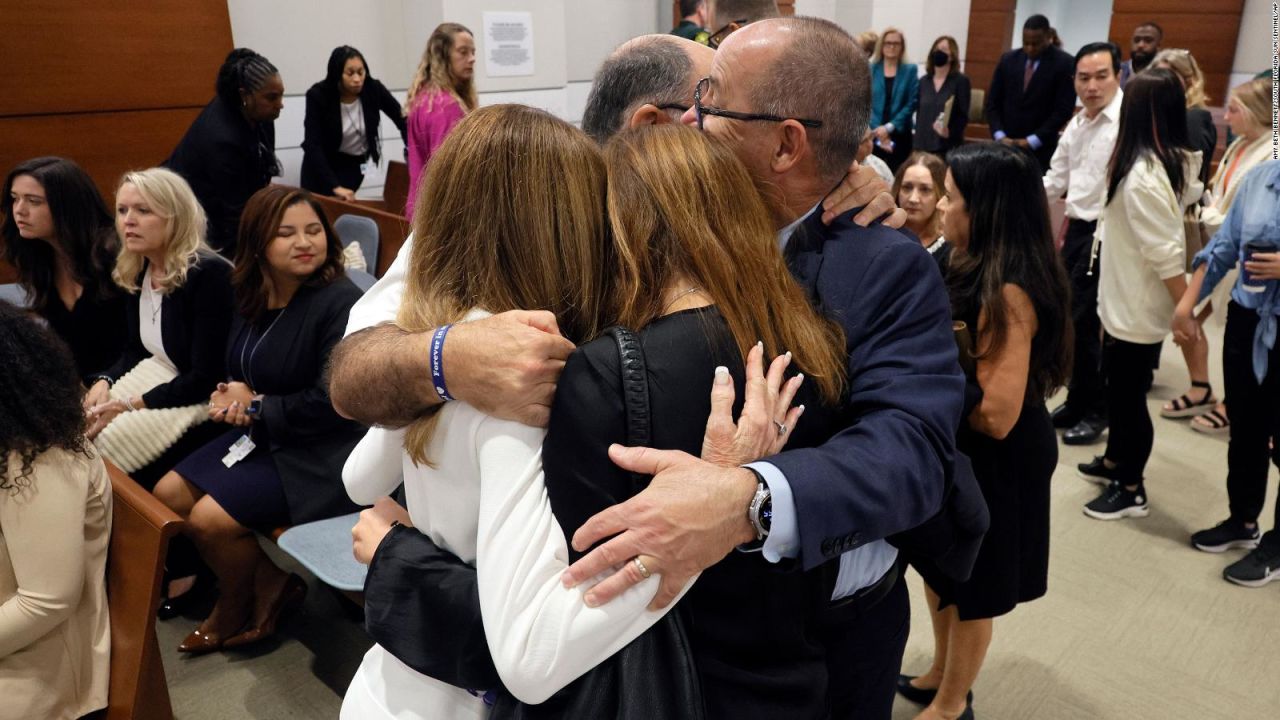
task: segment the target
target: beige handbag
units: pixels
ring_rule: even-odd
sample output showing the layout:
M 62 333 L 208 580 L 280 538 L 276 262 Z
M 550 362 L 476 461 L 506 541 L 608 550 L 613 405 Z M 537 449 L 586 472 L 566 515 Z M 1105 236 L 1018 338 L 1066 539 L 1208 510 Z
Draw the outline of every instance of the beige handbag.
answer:
M 121 413 L 99 433 L 94 443 L 100 452 L 126 473 L 132 473 L 154 461 L 177 442 L 191 428 L 208 420 L 207 406 L 203 403 L 178 408 L 144 409 Z M 143 360 L 114 384 L 110 391 L 110 397 L 115 400 L 142 395 L 153 388 L 172 380 L 177 375 L 173 370 L 150 356 Z
M 1192 272 L 1192 265 L 1195 255 L 1207 246 L 1212 237 L 1205 224 L 1201 219 L 1201 206 L 1197 204 L 1187 208 L 1184 214 L 1185 256 L 1185 268 L 1188 273 Z

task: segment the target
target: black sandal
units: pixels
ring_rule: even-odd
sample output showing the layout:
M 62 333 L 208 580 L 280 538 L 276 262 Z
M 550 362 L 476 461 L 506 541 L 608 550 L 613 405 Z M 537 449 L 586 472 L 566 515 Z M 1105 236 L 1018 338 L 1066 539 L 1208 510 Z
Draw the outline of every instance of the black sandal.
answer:
M 1190 385 L 1194 388 L 1200 388 L 1206 391 L 1204 397 L 1199 401 L 1193 401 L 1186 393 L 1161 408 L 1160 415 L 1165 418 L 1177 419 L 1198 416 L 1211 411 L 1218 401 L 1213 395 L 1210 382 L 1192 381 Z
M 1230 420 L 1215 408 L 1208 412 L 1197 417 L 1191 424 L 1192 429 L 1205 434 L 1212 435 L 1220 435 L 1228 433 L 1230 429 Z

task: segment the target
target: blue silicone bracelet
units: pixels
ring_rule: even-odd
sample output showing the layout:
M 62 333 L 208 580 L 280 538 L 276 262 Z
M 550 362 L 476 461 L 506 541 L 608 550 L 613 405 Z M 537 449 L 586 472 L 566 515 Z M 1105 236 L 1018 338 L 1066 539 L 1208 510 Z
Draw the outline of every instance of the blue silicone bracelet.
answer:
M 431 344 L 430 357 L 430 368 L 433 385 L 441 400 L 448 402 L 455 399 L 448 392 L 444 377 L 442 355 L 445 338 L 452 324 L 438 328 L 434 333 Z

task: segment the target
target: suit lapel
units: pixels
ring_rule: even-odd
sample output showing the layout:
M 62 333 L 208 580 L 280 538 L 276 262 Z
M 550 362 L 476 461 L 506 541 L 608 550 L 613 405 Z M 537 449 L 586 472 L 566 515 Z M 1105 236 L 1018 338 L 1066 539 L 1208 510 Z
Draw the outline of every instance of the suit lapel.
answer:
M 828 229 L 821 221 L 822 211 L 820 206 L 807 217 L 793 233 L 789 240 L 784 254 L 788 267 L 795 278 L 805 289 L 812 304 L 817 305 L 817 281 L 823 258 L 821 251 Z

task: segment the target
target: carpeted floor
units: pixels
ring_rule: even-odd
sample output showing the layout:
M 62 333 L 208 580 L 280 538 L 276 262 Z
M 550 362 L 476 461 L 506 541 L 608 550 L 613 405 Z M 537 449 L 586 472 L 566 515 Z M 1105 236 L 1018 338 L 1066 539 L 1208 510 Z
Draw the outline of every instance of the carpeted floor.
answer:
M 1046 720 L 1266 718 L 1280 714 L 1280 687 L 1274 681 L 1280 658 L 1280 582 L 1255 590 L 1224 583 L 1220 571 L 1243 551 L 1212 555 L 1190 549 L 1188 534 L 1225 518 L 1226 440 L 1193 433 L 1184 422 L 1156 418 L 1156 447 L 1146 475 L 1153 513 L 1147 518 L 1103 523 L 1083 516 L 1080 509 L 1099 489 L 1076 476 L 1074 467 L 1103 449 L 1062 447 L 1053 492 L 1049 595 L 996 621 L 994 640 L 983 672 L 974 688 L 976 717 L 986 720 Z M 185 618 L 157 624 L 176 717 L 182 720 L 213 718 L 337 718 L 342 693 L 370 642 L 345 602 L 309 577 L 312 589 L 303 612 L 286 625 L 281 639 L 253 652 L 182 658 L 173 649 L 197 623 Z M 913 605 L 913 628 L 905 659 L 906 671 L 916 673 L 927 668 L 933 644 L 918 575 L 908 573 Z M 1149 402 L 1155 417 L 1161 403 L 1185 390 L 1185 367 L 1173 344 L 1167 343 Z M 1220 331 L 1212 332 L 1214 387 L 1221 392 Z M 911 720 L 919 708 L 899 699 L 893 720 Z M 1274 505 L 1275 469 L 1262 524 L 1269 530 Z

